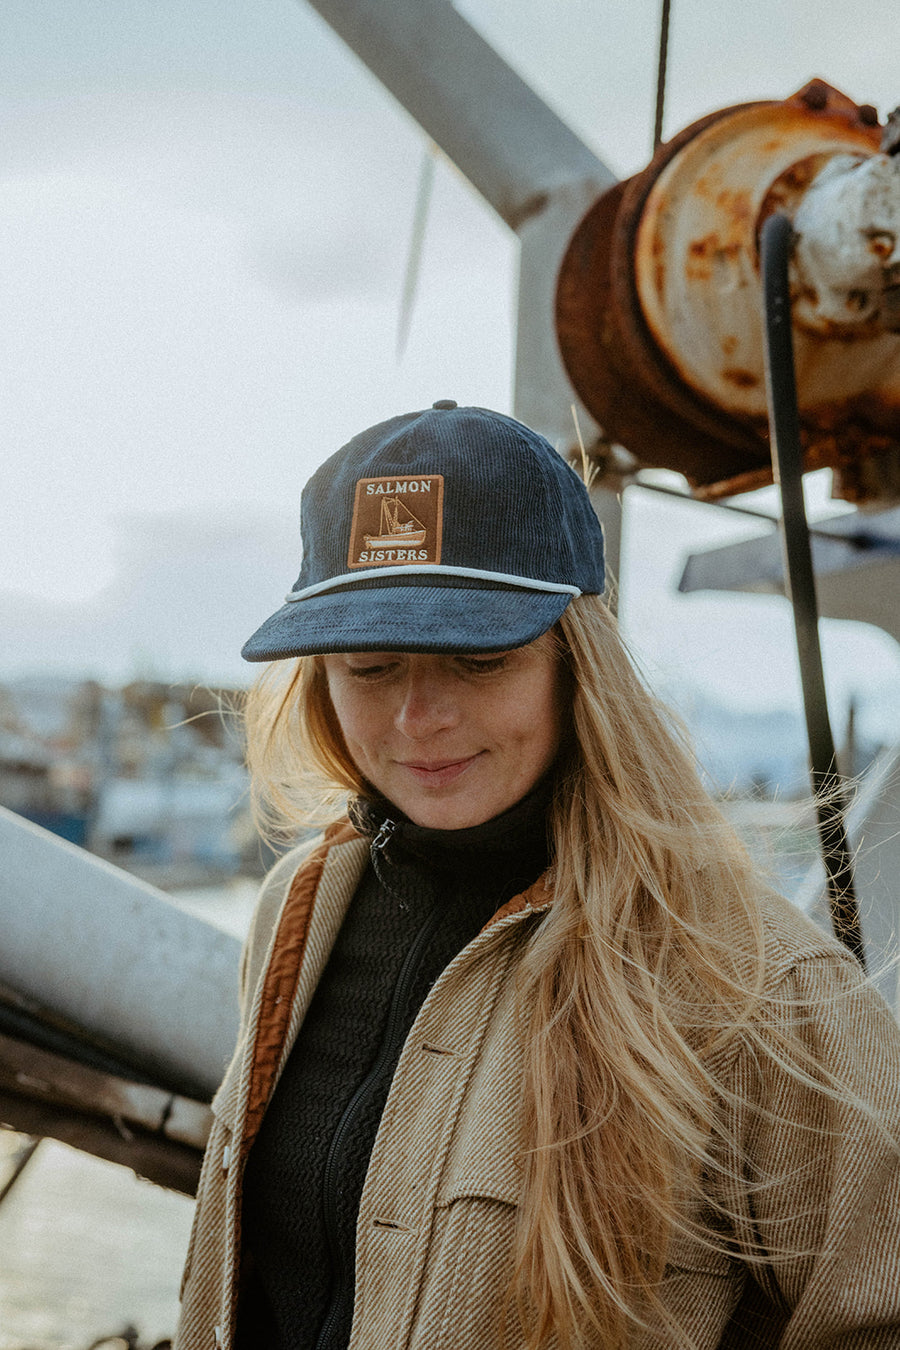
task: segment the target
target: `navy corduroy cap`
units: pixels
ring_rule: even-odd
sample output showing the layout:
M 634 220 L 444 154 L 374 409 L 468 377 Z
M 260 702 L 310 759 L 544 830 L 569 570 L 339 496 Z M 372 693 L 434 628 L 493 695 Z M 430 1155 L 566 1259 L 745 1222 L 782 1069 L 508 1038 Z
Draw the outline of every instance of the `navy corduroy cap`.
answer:
M 302 568 L 285 604 L 254 633 L 241 652 L 249 662 L 347 651 L 490 652 L 524 646 L 551 628 L 575 595 L 604 591 L 603 534 L 582 481 L 543 437 L 517 421 L 492 411 L 441 400 L 428 410 L 398 416 L 360 433 L 319 468 L 304 488 L 301 501 Z

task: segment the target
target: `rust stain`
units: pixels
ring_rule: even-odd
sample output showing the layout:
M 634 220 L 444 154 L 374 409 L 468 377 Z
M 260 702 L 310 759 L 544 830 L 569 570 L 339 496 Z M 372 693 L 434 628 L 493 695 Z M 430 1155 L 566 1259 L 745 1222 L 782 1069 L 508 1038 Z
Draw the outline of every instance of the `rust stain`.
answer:
M 797 190 L 805 188 L 817 174 L 822 166 L 822 155 L 812 155 L 789 166 L 782 176 L 782 180 L 787 188 Z
M 815 178 L 836 152 L 831 150 L 816 152 L 792 163 L 778 176 L 770 186 L 762 200 L 756 222 L 756 229 L 758 233 L 766 219 L 777 210 L 784 210 L 792 215 L 796 210 L 803 195 Z
M 796 96 L 811 110 L 823 110 L 828 104 L 830 94 L 835 91 L 823 81 L 814 78 Z
M 875 256 L 882 260 L 890 258 L 896 246 L 896 238 L 892 232 L 883 230 L 877 230 L 870 234 L 868 248 Z
M 664 302 L 666 286 L 666 242 L 658 230 L 653 233 L 648 245 L 645 241 L 638 249 L 637 265 L 640 269 L 642 259 L 649 253 L 655 289 L 660 300 Z
M 829 466 L 834 472 L 832 496 L 855 503 L 896 502 L 900 493 L 900 411 L 895 400 L 875 396 L 868 397 L 865 409 L 855 407 L 855 402 L 823 407 L 804 414 L 801 434 L 804 456 L 804 472 Z M 693 494 L 703 500 L 713 500 L 754 490 L 772 481 L 771 468 L 761 468 L 692 487 Z M 879 430 L 871 423 L 885 421 L 885 429 Z
M 825 125 L 844 132 L 856 133 L 874 143 L 878 129 L 877 111 L 871 104 L 858 105 L 845 95 L 824 81 L 816 79 L 785 101 L 782 107 L 799 109 L 818 124 Z
M 699 260 L 711 260 L 721 246 L 718 234 L 714 231 L 700 239 L 691 240 L 688 246 L 688 258 Z
M 721 374 L 723 379 L 740 389 L 749 389 L 757 387 L 760 383 L 759 377 L 751 371 L 736 367 L 723 368 Z
M 739 344 L 739 340 L 737 336 L 733 335 L 726 335 L 721 342 L 722 351 L 725 356 L 730 356 L 734 354 Z
M 858 401 L 817 409 L 813 415 L 805 417 L 807 442 L 806 461 L 809 467 L 830 466 L 834 472 L 832 495 L 858 504 L 887 500 L 896 501 L 900 487 L 900 417 L 896 402 L 877 395 L 865 395 L 864 406 L 857 406 Z
M 744 188 L 740 190 L 723 190 L 717 195 L 716 204 L 736 221 L 744 222 L 751 220 L 751 205 L 750 192 Z
M 717 232 L 713 231 L 701 238 L 690 241 L 688 245 L 685 272 L 688 279 L 698 281 L 708 281 L 712 279 L 714 266 L 733 261 L 739 256 L 743 247 L 742 231 L 734 228 L 733 222 L 729 227 L 729 237 L 723 240 Z
M 714 161 L 708 168 L 706 172 L 697 179 L 693 185 L 693 192 L 699 197 L 709 200 L 715 200 L 722 177 L 722 167 Z
M 797 318 L 797 323 L 811 339 L 821 341 L 834 341 L 850 346 L 880 336 L 881 330 L 877 313 L 868 318 L 858 319 L 851 323 L 842 323 L 820 315 L 816 316 L 814 321 L 806 321 L 802 315 Z M 846 306 L 850 309 L 864 306 L 854 293 L 849 293 Z M 865 293 L 860 291 L 859 296 L 863 297 Z
M 711 501 L 756 490 L 772 483 L 773 477 L 771 466 L 751 470 L 714 482 L 708 482 L 692 487 L 693 495 L 701 500 Z
M 653 240 L 652 251 L 654 275 L 654 282 L 657 293 L 662 300 L 664 298 L 666 286 L 666 253 L 664 239 L 657 233 Z

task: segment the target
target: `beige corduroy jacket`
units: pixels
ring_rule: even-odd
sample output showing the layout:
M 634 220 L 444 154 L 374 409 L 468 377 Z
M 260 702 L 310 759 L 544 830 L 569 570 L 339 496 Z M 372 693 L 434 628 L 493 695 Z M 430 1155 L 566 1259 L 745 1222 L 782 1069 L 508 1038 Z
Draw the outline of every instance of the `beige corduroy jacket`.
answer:
M 512 1315 L 502 1321 L 520 1182 L 518 1157 L 523 1048 L 514 1006 L 516 966 L 551 897 L 540 882 L 502 910 L 445 970 L 428 995 L 402 1051 L 371 1158 L 358 1219 L 356 1301 L 350 1350 L 521 1350 L 522 1338 Z M 734 1106 L 729 1124 L 764 1174 L 785 1178 L 783 1184 L 745 1201 L 734 1258 L 715 1255 L 680 1238 L 671 1249 L 663 1292 L 668 1307 L 698 1350 L 725 1347 L 744 1350 L 868 1350 L 900 1346 L 900 1168 L 895 1147 L 847 1101 L 825 1109 L 819 1095 L 802 1093 L 790 1077 L 770 1071 L 763 1082 L 738 1050 L 715 1071 L 740 1103 L 763 1098 L 763 1115 Z M 235 1055 L 213 1104 L 215 1122 L 206 1155 L 182 1287 L 182 1313 L 175 1350 L 232 1350 L 240 1280 L 241 1173 L 250 1147 L 367 860 L 368 844 L 346 823 L 331 828 L 307 856 L 288 854 L 266 881 L 244 953 L 242 968 L 242 1029 Z M 900 1117 L 900 1034 L 886 1007 L 862 980 L 852 959 L 777 896 L 765 900 L 769 985 L 807 1011 L 795 1033 L 896 1128 Z M 749 1270 L 738 1254 L 743 1241 L 788 1247 L 790 1258 Z M 641 1332 L 634 1347 L 659 1350 L 669 1342 Z

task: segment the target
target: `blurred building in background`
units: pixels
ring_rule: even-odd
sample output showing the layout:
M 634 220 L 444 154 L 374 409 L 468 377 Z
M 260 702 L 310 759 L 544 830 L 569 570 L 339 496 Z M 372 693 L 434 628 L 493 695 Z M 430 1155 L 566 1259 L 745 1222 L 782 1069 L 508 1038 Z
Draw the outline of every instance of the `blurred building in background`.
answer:
M 138 680 L 117 689 L 65 677 L 23 677 L 0 686 L 0 804 L 166 889 L 216 882 L 240 874 L 259 875 L 272 858 L 260 843 L 250 817 L 238 713 L 241 695 L 232 691 Z

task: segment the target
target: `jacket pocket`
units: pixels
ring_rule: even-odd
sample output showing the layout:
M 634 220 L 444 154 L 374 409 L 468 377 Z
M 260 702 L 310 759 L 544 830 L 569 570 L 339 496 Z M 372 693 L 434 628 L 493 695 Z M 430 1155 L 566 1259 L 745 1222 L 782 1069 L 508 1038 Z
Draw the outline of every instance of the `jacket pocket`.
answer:
M 715 1251 L 690 1234 L 676 1233 L 671 1239 L 664 1278 L 658 1290 L 668 1322 L 654 1331 L 651 1325 L 634 1336 L 633 1350 L 666 1350 L 675 1343 L 680 1343 L 672 1331 L 673 1326 L 678 1327 L 682 1336 L 698 1350 L 713 1350 L 721 1345 L 723 1335 L 740 1297 L 745 1278 L 744 1268 L 725 1252 Z
M 732 1277 L 736 1268 L 735 1260 L 728 1253 L 707 1245 L 704 1241 L 688 1233 L 679 1233 L 675 1232 L 670 1241 L 666 1264 L 668 1273 L 683 1272 L 724 1277 Z
M 483 1186 L 447 1188 L 434 1209 L 430 1245 L 408 1350 L 522 1350 L 525 1340 L 511 1289 L 517 1206 L 495 1192 L 505 1189 L 486 1180 Z M 679 1233 L 671 1243 L 661 1295 L 675 1321 L 697 1335 L 697 1345 L 711 1346 L 719 1342 L 706 1334 L 713 1328 L 720 1332 L 734 1306 L 743 1283 L 743 1271 L 727 1253 L 711 1250 L 695 1238 Z M 661 1350 L 672 1341 L 664 1334 L 658 1338 L 651 1332 L 637 1337 L 636 1345 Z M 546 1350 L 555 1350 L 557 1343 L 553 1337 Z
M 458 1191 L 443 1196 L 434 1209 L 429 1249 L 410 1341 L 410 1350 L 462 1350 L 471 1347 L 500 1347 L 504 1350 L 519 1350 L 523 1340 L 518 1330 L 514 1304 L 508 1297 L 513 1271 L 512 1254 L 517 1210 L 515 1205 L 493 1195 Z

